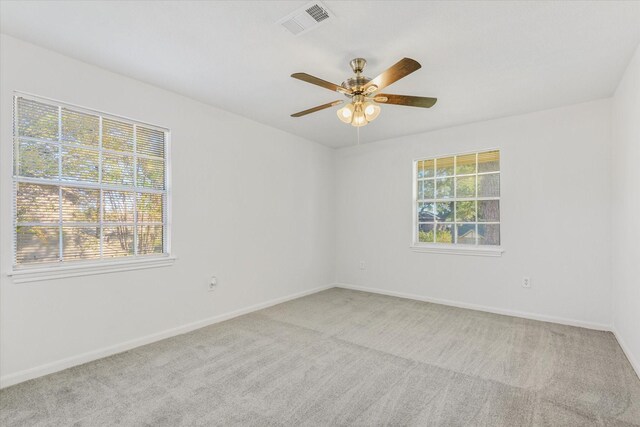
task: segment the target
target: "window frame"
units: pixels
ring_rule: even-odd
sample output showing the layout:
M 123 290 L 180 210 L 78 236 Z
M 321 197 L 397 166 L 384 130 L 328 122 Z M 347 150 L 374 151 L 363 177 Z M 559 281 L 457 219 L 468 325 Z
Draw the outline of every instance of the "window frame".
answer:
M 411 196 L 412 202 L 411 240 L 410 249 L 415 252 L 462 255 L 472 255 L 479 256 L 500 257 L 505 251 L 502 245 L 502 234 L 503 216 L 502 203 L 500 203 L 500 219 L 499 223 L 501 236 L 500 241 L 500 245 L 474 245 L 454 243 L 419 242 L 418 233 L 418 226 L 419 224 L 417 210 L 418 206 L 418 186 L 417 165 L 419 161 L 430 160 L 434 160 L 449 157 L 455 157 L 474 154 L 477 155 L 481 153 L 493 151 L 500 151 L 500 167 L 498 171 L 485 174 L 498 173 L 500 177 L 500 196 L 496 198 L 500 202 L 502 201 L 502 150 L 498 147 L 490 147 L 488 148 L 476 149 L 472 151 L 466 151 L 451 153 L 419 156 L 412 159 L 412 192 Z M 477 169 L 475 174 L 461 174 L 476 177 L 476 190 L 477 188 Z M 446 200 L 454 203 L 459 200 L 455 197 Z M 456 164 L 454 159 L 454 189 L 455 187 L 455 170 Z M 454 216 L 454 234 L 455 230 L 456 219 Z M 477 195 L 471 200 L 478 201 Z M 476 210 L 476 224 L 478 223 Z M 434 180 L 438 178 L 434 176 Z
M 12 268 L 7 274 L 15 283 L 19 283 L 68 277 L 169 266 L 177 259 L 171 250 L 172 231 L 171 144 L 171 130 L 166 127 L 141 121 L 120 115 L 106 112 L 20 91 L 13 90 L 12 105 L 14 110 L 13 121 L 11 166 L 10 170 L 12 187 L 12 202 L 11 225 L 12 232 L 11 263 Z M 17 220 L 17 182 L 63 186 L 65 181 L 52 182 L 44 178 L 19 177 L 15 173 L 16 151 L 14 147 L 18 125 L 17 103 L 19 98 L 42 103 L 53 106 L 100 117 L 100 124 L 104 118 L 163 132 L 165 137 L 164 148 L 164 190 L 148 189 L 151 194 L 166 194 L 164 210 L 163 253 L 153 254 L 136 254 L 128 256 L 109 258 L 99 258 L 27 264 L 17 264 L 16 228 Z M 132 192 L 136 200 L 141 193 L 139 186 L 128 187 L 117 184 L 106 184 L 99 182 L 78 184 L 69 182 L 71 188 L 86 188 Z M 59 139 L 54 143 L 62 147 L 77 147 L 72 143 L 66 143 Z M 102 152 L 112 152 L 100 145 L 96 150 L 102 160 Z M 135 151 L 135 131 L 134 134 L 134 148 L 131 155 L 136 159 L 140 154 Z M 139 227 L 138 221 L 134 219 L 133 228 Z M 102 228 L 103 221 L 101 215 L 98 222 Z M 133 164 L 134 175 L 138 167 Z M 56 224 L 56 226 L 64 227 L 64 223 Z M 40 139 L 26 138 L 35 141 Z M 63 240 L 61 234 L 58 239 Z

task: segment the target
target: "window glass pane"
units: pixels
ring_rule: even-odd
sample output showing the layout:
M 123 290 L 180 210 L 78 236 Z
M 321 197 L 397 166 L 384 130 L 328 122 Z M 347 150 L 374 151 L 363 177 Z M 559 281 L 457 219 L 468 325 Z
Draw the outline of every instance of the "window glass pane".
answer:
M 454 198 L 453 182 L 453 178 L 440 178 L 436 180 L 436 199 L 449 198 Z
M 59 223 L 59 188 L 55 186 L 35 184 L 17 183 L 16 205 L 17 223 L 32 222 L 50 222 Z
M 142 154 L 160 157 L 164 157 L 165 136 L 164 132 L 139 126 L 136 126 L 136 145 L 137 153 Z
M 41 103 L 23 98 L 17 98 L 17 136 L 28 137 L 43 139 L 54 141 L 58 141 L 58 107 Z
M 500 170 L 500 162 L 499 151 L 489 151 L 491 152 L 478 153 L 478 172 L 492 172 Z
M 434 203 L 418 203 L 417 212 L 418 222 L 435 222 L 434 207 Z
M 418 241 L 424 243 L 434 243 L 434 224 L 419 224 L 418 229 Z
M 18 226 L 16 229 L 16 260 L 18 264 L 59 261 L 59 227 L 36 227 Z
M 456 224 L 456 235 L 458 244 L 467 244 L 476 245 L 476 224 Z
M 436 176 L 450 176 L 454 174 L 454 157 L 448 157 L 446 158 L 441 158 L 436 160 Z
M 103 230 L 103 255 L 105 258 L 129 256 L 134 254 L 134 230 L 133 226 L 106 226 Z
M 98 182 L 99 176 L 99 155 L 98 151 L 88 149 L 78 148 L 62 147 L 62 180 L 68 180 L 90 182 Z
M 416 164 L 416 178 L 422 178 L 424 177 L 423 162 L 424 161 L 417 161 Z
M 436 229 L 436 243 L 454 243 L 453 229 L 453 225 L 449 224 L 437 224 Z
M 478 222 L 500 222 L 500 215 L 499 200 L 478 200 Z
M 90 189 L 67 187 L 62 187 L 62 214 L 63 222 L 76 222 L 95 223 L 99 221 L 99 201 L 100 191 L 96 189 Z
M 99 117 L 97 116 L 86 114 L 63 108 L 62 111 L 62 141 L 70 142 L 98 147 L 99 141 Z
M 500 245 L 500 224 L 478 224 L 478 243 L 482 245 Z
M 102 140 L 103 148 L 108 149 L 126 152 L 133 152 L 133 125 L 105 118 L 103 119 Z
M 434 199 L 434 179 L 429 179 L 425 180 L 418 181 L 418 199 Z
M 154 253 L 159 254 L 163 253 L 163 226 L 159 225 L 144 225 L 138 227 L 138 254 L 152 254 Z
M 16 174 L 23 177 L 44 178 L 58 178 L 59 174 L 59 166 L 58 162 L 59 156 L 59 149 L 57 145 L 33 141 L 28 141 L 20 140 L 18 144 L 18 153 L 16 157 Z
M 473 153 L 428 160 L 422 159 L 416 162 L 416 208 L 415 225 L 417 229 L 417 241 L 443 243 L 455 243 L 469 245 L 500 245 L 500 155 L 498 150 L 479 153 Z
M 133 155 L 122 155 L 104 152 L 103 154 L 102 167 L 102 182 L 111 184 L 133 186 L 134 182 L 133 163 Z
M 138 158 L 137 179 L 137 186 L 142 187 L 158 189 L 164 189 L 164 162 L 161 160 Z
M 462 202 L 456 202 L 456 222 L 476 222 L 476 210 L 475 201 L 464 201 Z
M 478 175 L 478 197 L 496 197 L 500 196 L 500 174 L 496 173 L 497 174 Z
M 424 160 L 423 163 L 423 176 L 426 178 L 431 178 L 435 176 L 434 168 L 435 166 L 435 161 L 433 160 Z
M 436 221 L 441 222 L 453 222 L 454 214 L 454 202 L 436 202 Z
M 126 223 L 134 221 L 134 193 L 130 192 L 105 190 L 103 192 L 103 204 L 104 208 L 103 219 L 106 222 L 113 222 Z
M 463 155 L 456 157 L 456 174 L 471 174 L 476 172 L 476 154 Z
M 456 198 L 471 198 L 475 197 L 476 185 L 476 176 L 458 177 L 456 179 Z
M 139 193 L 137 195 L 137 220 L 139 223 L 152 222 L 163 222 L 163 194 Z
M 69 261 L 69 260 L 92 259 L 98 258 L 100 254 L 100 229 L 98 224 L 93 227 L 63 227 L 63 259 Z
M 148 126 L 130 123 L 123 119 L 105 118 L 100 113 L 84 112 L 80 109 L 31 100 L 16 96 L 14 107 L 13 169 L 16 264 L 94 259 L 137 255 L 163 253 L 167 234 L 165 213 L 167 200 L 165 179 L 167 132 Z M 433 159 L 417 162 L 420 175 L 434 177 L 435 168 Z M 420 186 L 421 196 L 433 199 L 435 182 Z M 50 184 L 31 183 L 31 178 L 49 180 Z M 434 220 L 433 203 L 429 219 Z

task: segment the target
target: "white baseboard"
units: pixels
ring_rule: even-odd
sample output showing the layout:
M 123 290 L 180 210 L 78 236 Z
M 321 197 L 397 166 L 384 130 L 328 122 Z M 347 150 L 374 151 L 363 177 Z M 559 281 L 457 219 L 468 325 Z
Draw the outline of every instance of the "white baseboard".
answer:
M 528 319 L 586 328 L 595 330 L 608 331 L 612 330 L 611 325 L 602 324 L 551 316 L 519 311 L 480 305 L 430 297 L 400 292 L 391 291 L 363 286 L 341 283 L 337 283 L 333 286 L 341 288 L 362 291 L 415 300 L 480 311 Z
M 611 331 L 612 331 L 615 337 L 623 351 L 630 363 L 636 374 L 640 378 L 640 361 L 637 360 L 631 352 L 630 349 L 622 337 L 619 333 L 614 325 Z
M 278 298 L 212 317 L 138 338 L 114 345 L 56 361 L 0 377 L 0 389 L 36 378 L 119 353 L 144 345 L 175 336 L 259 310 L 288 301 L 319 292 L 334 287 L 333 285 L 327 285 Z

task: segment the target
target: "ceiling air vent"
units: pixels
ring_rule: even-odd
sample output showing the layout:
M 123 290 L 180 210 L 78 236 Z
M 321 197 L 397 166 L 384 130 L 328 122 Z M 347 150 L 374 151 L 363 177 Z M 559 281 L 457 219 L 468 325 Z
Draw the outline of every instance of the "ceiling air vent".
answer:
M 310 2 L 277 22 L 294 35 L 299 35 L 305 33 L 318 26 L 320 23 L 325 22 L 332 16 L 326 7 L 320 2 Z
M 326 10 L 321 7 L 317 4 L 315 4 L 305 10 L 318 23 L 325 19 L 329 18 L 329 16 Z

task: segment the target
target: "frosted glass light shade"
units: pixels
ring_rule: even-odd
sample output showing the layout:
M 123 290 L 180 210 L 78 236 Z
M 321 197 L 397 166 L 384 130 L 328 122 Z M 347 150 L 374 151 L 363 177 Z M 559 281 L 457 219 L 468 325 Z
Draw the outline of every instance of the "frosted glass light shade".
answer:
M 376 119 L 380 113 L 381 110 L 379 106 L 373 103 L 369 102 L 367 102 L 364 106 L 364 112 L 367 122 L 370 122 Z
M 340 120 L 345 123 L 350 124 L 352 121 L 354 113 L 354 109 L 353 105 L 350 103 L 344 106 L 344 107 L 337 110 L 337 115 Z
M 366 125 L 368 122 L 365 117 L 365 115 L 363 111 L 356 111 L 353 117 L 353 121 L 351 122 L 352 126 L 358 127 Z

